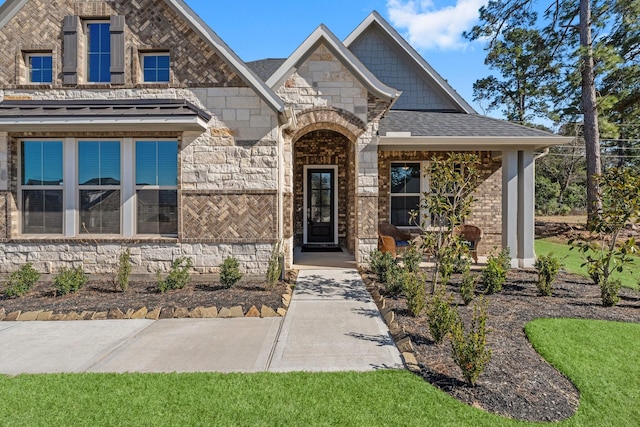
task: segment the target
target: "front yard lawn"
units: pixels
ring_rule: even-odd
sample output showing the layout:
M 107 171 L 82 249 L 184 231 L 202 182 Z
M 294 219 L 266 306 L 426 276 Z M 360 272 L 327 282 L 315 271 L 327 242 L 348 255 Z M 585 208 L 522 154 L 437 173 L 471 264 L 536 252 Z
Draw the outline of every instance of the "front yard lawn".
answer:
M 87 374 L 0 376 L 0 424 L 13 426 L 88 425 L 96 426 L 119 425 L 270 425 L 336 425 L 353 426 L 412 425 L 464 426 L 533 425 L 496 416 L 460 403 L 414 374 L 404 371 L 378 371 L 369 373 L 216 374 Z M 577 415 L 559 424 L 570 426 L 634 425 L 640 418 L 640 353 L 636 345 L 640 340 L 640 324 L 579 320 L 546 319 L 532 322 L 526 328 L 534 346 L 577 384 L 582 396 Z

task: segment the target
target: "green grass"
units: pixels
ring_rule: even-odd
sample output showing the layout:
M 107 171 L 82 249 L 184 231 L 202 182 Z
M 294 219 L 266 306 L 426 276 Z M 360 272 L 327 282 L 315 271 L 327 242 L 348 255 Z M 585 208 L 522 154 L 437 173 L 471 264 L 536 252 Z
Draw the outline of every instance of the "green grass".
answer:
M 189 425 L 315 426 L 320 425 L 361 426 L 399 425 L 406 426 L 493 426 L 534 425 L 502 418 L 460 403 L 419 378 L 405 371 L 380 371 L 367 373 L 213 374 L 87 374 L 0 376 L 0 426 L 86 426 L 147 425 L 162 426 Z M 577 415 L 558 425 L 587 426 L 633 425 L 640 419 L 640 355 L 636 344 L 640 341 L 640 324 L 571 320 L 544 319 L 533 322 L 526 327 L 535 347 L 578 385 L 581 392 L 581 403 Z
M 545 239 L 537 239 L 535 242 L 535 248 L 536 254 L 543 255 L 552 253 L 562 260 L 565 270 L 571 273 L 578 274 L 588 278 L 587 268 L 580 265 L 584 262 L 581 254 L 577 249 L 569 250 L 570 246 L 568 245 Z M 615 272 L 612 277 L 620 279 L 624 287 L 638 289 L 638 284 L 640 281 L 640 258 L 636 258 L 633 263 L 627 266 L 632 271 L 625 271 L 621 273 Z

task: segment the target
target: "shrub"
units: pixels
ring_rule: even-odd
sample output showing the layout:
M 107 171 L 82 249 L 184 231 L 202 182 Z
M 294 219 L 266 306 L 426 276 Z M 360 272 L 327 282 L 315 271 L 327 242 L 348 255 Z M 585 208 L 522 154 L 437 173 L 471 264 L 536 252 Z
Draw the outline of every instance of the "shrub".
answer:
M 384 286 L 387 293 L 394 296 L 398 295 L 403 291 L 405 276 L 406 269 L 402 267 L 395 263 L 392 263 L 387 270 L 385 276 L 385 281 Z
M 482 272 L 481 281 L 485 289 L 485 293 L 489 294 L 493 294 L 501 291 L 504 283 L 506 281 L 507 271 L 510 267 L 510 258 L 508 250 L 502 250 L 498 256 L 492 255 L 488 257 L 486 266 Z
M 119 256 L 117 282 L 118 287 L 124 292 L 126 292 L 129 286 L 130 274 L 132 269 L 131 262 L 131 254 L 130 249 L 125 249 L 127 250 L 122 252 Z
M 471 265 L 471 261 L 469 257 L 464 255 L 460 252 L 457 257 L 454 258 L 453 265 L 453 273 L 459 274 L 463 274 L 470 269 Z
M 441 248 L 441 260 L 438 268 L 438 272 L 440 277 L 441 283 L 444 287 L 448 283 L 454 271 L 455 265 L 455 260 L 457 256 L 456 249 L 452 246 L 453 247 Z
M 607 307 L 611 307 L 615 305 L 619 302 L 619 298 L 618 294 L 621 287 L 621 281 L 617 279 L 613 279 L 609 278 L 610 279 L 600 284 L 602 302 L 603 300 L 603 306 Z
M 192 259 L 185 257 L 179 257 L 173 261 L 168 275 L 165 279 L 161 279 L 160 273 L 158 271 L 158 282 L 157 286 L 159 291 L 162 293 L 175 289 L 182 289 L 189 283 L 191 279 L 189 271 L 193 264 Z
M 452 307 L 453 301 L 453 295 L 447 295 L 445 288 L 442 286 L 437 286 L 434 292 L 427 301 L 426 307 L 427 321 L 430 333 L 435 343 L 440 344 L 450 331 L 455 317 L 455 311 Z
M 233 257 L 227 257 L 224 261 L 220 266 L 220 280 L 223 286 L 228 289 L 234 286 L 242 277 L 239 268 L 239 263 L 237 259 Z
M 403 254 L 403 262 L 404 266 L 409 272 L 416 273 L 419 271 L 420 262 L 422 261 L 423 255 L 421 251 L 412 244 Z
M 392 256 L 390 252 L 382 252 L 378 250 L 373 250 L 370 255 L 370 266 L 372 270 L 378 277 L 380 282 L 386 283 L 387 279 L 387 273 L 389 269 L 396 265 L 396 263 Z
M 408 309 L 410 310 L 414 317 L 418 317 L 425 307 L 426 303 L 425 298 L 426 298 L 425 281 L 423 274 L 409 271 L 403 271 L 403 291 L 406 297 Z
M 553 283 L 562 265 L 560 261 L 551 252 L 547 255 L 542 255 L 537 258 L 535 262 L 535 266 L 538 271 L 538 276 L 537 287 L 540 295 L 547 296 L 551 296 L 553 292 Z
M 475 294 L 477 282 L 477 276 L 472 273 L 468 265 L 465 271 L 464 271 L 460 287 L 460 293 L 464 303 L 464 305 L 468 305 L 475 297 Z
M 280 277 L 283 267 L 283 259 L 281 254 L 282 248 L 282 244 L 279 240 L 274 246 L 268 263 L 268 267 L 266 275 L 266 280 L 268 289 L 273 289 L 278 281 Z
M 473 386 L 482 372 L 483 372 L 491 357 L 491 350 L 487 347 L 486 338 L 488 331 L 486 326 L 487 314 L 487 303 L 481 296 L 479 301 L 475 304 L 473 318 L 469 330 L 465 331 L 464 324 L 458 314 L 451 329 L 451 339 L 452 353 L 455 363 L 459 366 L 462 371 L 463 377 L 468 384 Z
M 24 296 L 40 278 L 40 274 L 33 267 L 31 263 L 28 263 L 23 265 L 17 270 L 11 273 L 8 278 L 7 286 L 5 290 L 5 295 L 8 297 Z
M 80 289 L 88 282 L 88 278 L 84 272 L 82 267 L 79 266 L 74 268 L 61 268 L 59 272 L 54 279 L 54 286 L 57 295 L 64 295 L 77 292 Z

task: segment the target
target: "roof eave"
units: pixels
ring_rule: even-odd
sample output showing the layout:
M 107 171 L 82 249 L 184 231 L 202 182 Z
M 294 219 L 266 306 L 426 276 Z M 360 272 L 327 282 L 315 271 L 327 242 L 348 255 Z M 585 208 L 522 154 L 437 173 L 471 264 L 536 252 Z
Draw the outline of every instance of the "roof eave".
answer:
M 570 143 L 575 139 L 573 137 L 551 136 L 511 136 L 507 137 L 503 136 L 380 136 L 378 146 L 383 151 L 413 151 L 417 150 L 442 151 L 470 150 L 475 151 L 502 151 L 512 149 L 528 149 L 537 150 Z
M 203 133 L 208 127 L 208 123 L 200 117 L 187 116 L 189 117 L 130 117 L 126 118 L 118 117 L 108 117 L 90 118 L 74 117 L 18 118 L 6 118 L 0 119 L 0 132 L 31 132 L 44 131 L 48 132 L 63 131 L 141 131 L 147 130 L 174 132 L 195 131 Z
M 0 6 L 0 29 L 4 27 L 15 15 L 29 0 L 8 0 Z

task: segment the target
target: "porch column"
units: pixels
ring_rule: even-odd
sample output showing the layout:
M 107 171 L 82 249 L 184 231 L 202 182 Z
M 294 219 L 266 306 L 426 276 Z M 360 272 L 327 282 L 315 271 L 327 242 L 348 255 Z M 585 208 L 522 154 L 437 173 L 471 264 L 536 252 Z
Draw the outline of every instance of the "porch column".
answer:
M 355 170 L 357 174 L 356 199 L 356 223 L 355 256 L 357 264 L 367 263 L 370 252 L 377 248 L 378 202 L 378 142 L 371 127 L 360 137 L 354 147 L 356 151 L 356 161 Z
M 7 132 L 0 132 L 0 191 L 8 191 L 9 187 L 8 174 L 8 155 L 9 151 L 8 134 Z
M 518 243 L 518 186 L 518 151 L 514 150 L 506 150 L 502 152 L 502 246 L 504 249 L 508 248 L 512 257 L 511 265 L 514 269 L 519 265 L 517 257 Z
M 533 267 L 535 262 L 534 243 L 535 226 L 534 221 L 535 199 L 535 186 L 534 157 L 532 149 L 518 152 L 518 244 L 517 257 L 520 268 L 528 268 Z

